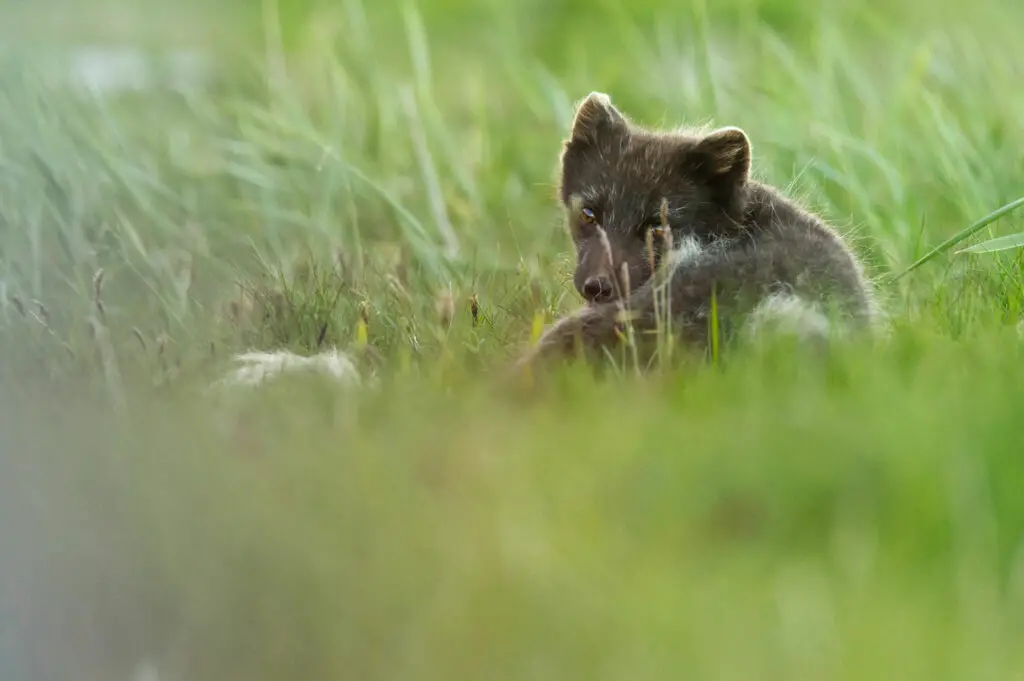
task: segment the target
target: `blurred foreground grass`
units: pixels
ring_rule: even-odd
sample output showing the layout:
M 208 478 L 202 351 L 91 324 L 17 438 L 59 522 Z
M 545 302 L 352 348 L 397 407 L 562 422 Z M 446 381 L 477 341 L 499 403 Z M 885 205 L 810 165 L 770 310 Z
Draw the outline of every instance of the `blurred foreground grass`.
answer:
M 55 85 L 53 49 L 11 48 L 0 61 L 0 455 L 0 678 L 122 679 L 150 660 L 164 679 L 416 678 L 794 678 L 1021 678 L 1023 503 L 1017 489 L 1024 387 L 1018 323 L 1023 293 L 1018 253 L 943 257 L 882 291 L 896 320 L 892 341 L 879 348 L 848 348 L 824 366 L 806 366 L 782 353 L 651 377 L 594 381 L 576 372 L 530 405 L 497 398 L 489 379 L 527 338 L 536 313 L 552 317 L 576 304 L 566 278 L 572 260 L 554 201 L 554 168 L 575 98 L 602 89 L 639 122 L 660 126 L 710 121 L 744 127 L 753 139 L 757 174 L 804 198 L 849 235 L 877 277 L 898 271 L 950 234 L 1022 194 L 1023 101 L 1017 3 L 818 3 L 742 0 L 714 4 L 429 2 L 372 5 L 346 0 L 333 5 L 261 3 L 238 25 L 271 27 L 241 51 L 193 41 L 212 69 L 197 88 L 94 97 Z M 241 348 L 351 346 L 363 318 L 380 386 L 354 395 L 314 382 L 289 382 L 227 404 L 197 388 Z M 439 319 L 438 302 L 450 295 L 454 314 L 450 329 Z M 1014 214 L 989 229 L 1006 234 L 1021 220 Z
M 689 376 L 599 384 L 579 375 L 563 386 L 562 401 L 527 405 L 497 400 L 472 383 L 456 382 L 448 394 L 413 380 L 353 403 L 318 381 L 283 382 L 241 405 L 196 403 L 187 395 L 132 405 L 129 432 L 83 395 L 5 394 L 2 411 L 4 571 L 7 678 L 123 678 L 137 664 L 151 659 L 168 679 L 398 678 L 788 678 L 1015 679 L 1020 673 L 1024 578 L 1019 415 L 1024 407 L 1022 352 L 1014 333 L 976 346 L 930 337 L 897 343 L 880 357 L 853 353 L 819 371 L 777 358 Z

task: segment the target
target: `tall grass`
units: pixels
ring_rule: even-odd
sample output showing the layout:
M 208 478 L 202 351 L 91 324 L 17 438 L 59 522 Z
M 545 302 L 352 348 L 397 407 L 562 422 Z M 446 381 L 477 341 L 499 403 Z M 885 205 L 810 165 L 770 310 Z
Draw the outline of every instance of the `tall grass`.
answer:
M 442 0 L 374 4 L 345 0 L 320 4 L 259 3 L 237 21 L 259 34 L 241 49 L 200 44 L 213 58 L 213 79 L 200 89 L 91 96 L 55 84 L 44 57 L 23 43 L 0 60 L 0 453 L 0 674 L 4 678 L 128 678 L 154 664 L 161 679 L 500 678 L 1013 678 L 1022 672 L 1020 447 L 1022 274 L 1019 250 L 974 254 L 948 248 L 973 225 L 971 240 L 1021 232 L 1019 211 L 985 219 L 1022 196 L 1019 7 L 1008 0 L 961 5 L 902 2 L 524 3 Z M 538 327 L 578 303 L 570 285 L 571 251 L 554 199 L 555 165 L 575 99 L 602 90 L 640 124 L 738 124 L 753 141 L 755 173 L 808 203 L 841 229 L 865 260 L 893 320 L 893 335 L 876 347 L 851 347 L 813 364 L 777 348 L 638 377 L 628 372 L 598 380 L 576 366 L 528 403 L 494 393 L 492 381 Z M 331 344 L 353 352 L 370 381 L 359 391 L 295 377 L 255 394 L 208 392 L 235 350 L 283 347 L 307 353 Z

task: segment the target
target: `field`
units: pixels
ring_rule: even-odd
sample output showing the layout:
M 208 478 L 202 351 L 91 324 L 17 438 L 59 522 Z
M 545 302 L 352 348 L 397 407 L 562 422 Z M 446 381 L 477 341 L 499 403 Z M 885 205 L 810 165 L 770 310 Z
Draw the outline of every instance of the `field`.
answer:
M 1024 274 L 1020 249 L 963 253 L 972 244 L 1022 231 L 1022 211 L 998 211 L 1024 196 L 1023 6 L 1013 0 L 796 2 L 792 0 L 579 1 L 425 0 L 389 3 L 226 3 L 215 20 L 201 10 L 134 12 L 118 25 L 80 7 L 50 25 L 14 4 L 0 71 L 0 678 L 7 680 L 576 679 L 1024 679 L 1024 471 L 1020 425 L 1024 407 Z M 531 398 L 503 396 L 494 381 L 538 328 L 579 303 L 571 284 L 572 252 L 555 199 L 556 163 L 577 99 L 600 90 L 640 124 L 740 125 L 753 141 L 755 175 L 806 202 L 846 235 L 864 260 L 892 319 L 891 335 L 878 345 L 844 347 L 822 364 L 776 348 L 640 376 L 628 363 L 600 379 L 573 367 Z M 93 96 L 59 81 L 63 54 L 104 40 L 206 55 L 202 81 Z M 208 390 L 240 350 L 286 348 L 306 354 L 332 345 L 353 355 L 365 381 L 354 389 L 296 377 L 254 393 Z

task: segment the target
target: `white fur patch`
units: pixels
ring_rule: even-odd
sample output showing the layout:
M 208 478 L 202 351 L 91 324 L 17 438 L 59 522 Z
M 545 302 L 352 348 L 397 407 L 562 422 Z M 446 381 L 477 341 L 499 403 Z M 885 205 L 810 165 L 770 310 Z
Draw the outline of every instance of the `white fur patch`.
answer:
M 752 338 L 767 330 L 772 332 L 795 335 L 801 340 L 807 340 L 813 338 L 828 338 L 831 330 L 829 321 L 818 305 L 811 303 L 796 295 L 789 293 L 776 293 L 766 297 L 751 313 L 746 323 L 746 331 Z
M 316 373 L 327 376 L 346 386 L 352 386 L 360 383 L 360 376 L 355 366 L 348 356 L 336 350 L 330 350 L 310 356 L 301 356 L 286 350 L 279 350 L 270 352 L 252 352 L 235 355 L 233 359 L 239 365 L 220 382 L 232 386 L 256 386 L 269 380 L 286 374 L 307 373 Z
M 669 265 L 673 269 L 692 262 L 699 258 L 704 251 L 704 248 L 699 239 L 691 235 L 687 235 L 674 244 L 667 260 Z

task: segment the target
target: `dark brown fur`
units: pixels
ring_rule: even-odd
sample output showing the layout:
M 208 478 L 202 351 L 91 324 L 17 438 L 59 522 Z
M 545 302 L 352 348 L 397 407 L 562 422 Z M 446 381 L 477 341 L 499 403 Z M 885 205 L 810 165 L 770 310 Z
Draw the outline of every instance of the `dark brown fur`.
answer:
M 642 336 L 655 327 L 655 273 L 673 248 L 688 241 L 700 249 L 670 266 L 666 274 L 673 332 L 690 346 L 702 347 L 708 342 L 708 314 L 714 288 L 717 314 L 727 332 L 771 293 L 786 293 L 831 312 L 837 312 L 854 327 L 870 326 L 876 311 L 859 263 L 840 237 L 816 217 L 774 189 L 750 178 L 751 147 L 744 131 L 734 127 L 721 128 L 706 134 L 648 131 L 629 122 L 602 93 L 591 93 L 579 106 L 561 157 L 560 200 L 568 212 L 569 230 L 576 248 L 575 287 L 590 305 L 552 325 L 523 363 L 547 356 L 570 354 L 580 341 L 585 349 L 598 350 L 618 342 L 621 313 L 627 301 L 635 331 Z

